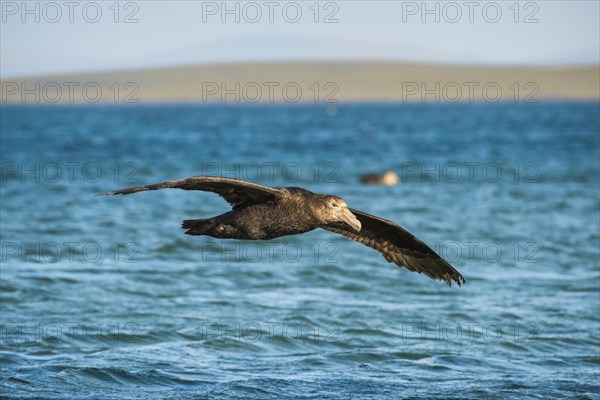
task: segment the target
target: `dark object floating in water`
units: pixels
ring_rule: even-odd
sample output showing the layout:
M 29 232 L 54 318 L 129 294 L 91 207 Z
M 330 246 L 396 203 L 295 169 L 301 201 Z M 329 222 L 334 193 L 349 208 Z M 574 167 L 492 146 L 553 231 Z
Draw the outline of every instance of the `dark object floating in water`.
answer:
M 182 225 L 188 235 L 202 235 L 227 239 L 267 240 L 288 235 L 298 234 L 321 228 L 340 234 L 381 252 L 387 261 L 416 272 L 423 273 L 433 279 L 444 280 L 450 285 L 453 280 L 460 286 L 465 280 L 461 274 L 423 242 L 393 222 L 348 208 L 346 202 L 337 196 L 318 194 L 298 187 L 272 188 L 236 179 L 205 176 L 196 176 L 177 180 L 102 193 L 102 195 L 120 195 L 166 188 L 178 188 L 186 190 L 202 190 L 216 193 L 225 199 L 232 207 L 231 211 L 209 219 L 185 220 Z
M 391 186 L 400 183 L 400 178 L 394 171 L 388 171 L 383 174 L 365 174 L 360 176 L 360 182 L 367 184 L 371 184 Z

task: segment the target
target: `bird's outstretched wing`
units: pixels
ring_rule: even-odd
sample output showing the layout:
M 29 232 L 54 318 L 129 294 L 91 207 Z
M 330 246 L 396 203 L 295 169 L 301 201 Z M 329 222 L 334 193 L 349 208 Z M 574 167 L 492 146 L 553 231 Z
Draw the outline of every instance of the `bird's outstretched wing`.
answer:
M 140 186 L 124 189 L 102 193 L 99 195 L 121 195 L 166 188 L 177 188 L 187 190 L 195 190 L 206 191 L 216 193 L 226 200 L 234 209 L 247 205 L 270 201 L 284 194 L 284 189 L 272 188 L 237 179 L 206 176 L 195 176 L 186 178 L 154 184 Z
M 405 267 L 412 271 L 423 273 L 433 279 L 446 281 L 450 286 L 452 281 L 460 285 L 466 281 L 461 274 L 423 242 L 395 223 L 384 219 L 351 209 L 350 211 L 358 218 L 362 225 L 360 232 L 355 232 L 348 226 L 342 223 L 336 223 L 323 226 L 324 229 L 341 234 L 355 241 L 359 242 L 380 252 L 388 262 L 392 262 L 401 267 Z

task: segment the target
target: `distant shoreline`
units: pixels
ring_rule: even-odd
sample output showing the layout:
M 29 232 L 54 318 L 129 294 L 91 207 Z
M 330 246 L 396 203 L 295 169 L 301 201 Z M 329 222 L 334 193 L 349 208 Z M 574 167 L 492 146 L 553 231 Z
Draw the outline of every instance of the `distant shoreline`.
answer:
M 393 103 L 528 103 L 569 100 L 591 101 L 600 99 L 600 65 L 525 67 L 504 66 L 500 67 L 448 65 L 378 61 L 310 61 L 282 62 L 251 62 L 224 64 L 209 64 L 149 69 L 50 75 L 46 76 L 2 79 L 0 104 L 116 104 L 141 103 L 260 104 L 311 103 L 327 105 L 368 102 Z

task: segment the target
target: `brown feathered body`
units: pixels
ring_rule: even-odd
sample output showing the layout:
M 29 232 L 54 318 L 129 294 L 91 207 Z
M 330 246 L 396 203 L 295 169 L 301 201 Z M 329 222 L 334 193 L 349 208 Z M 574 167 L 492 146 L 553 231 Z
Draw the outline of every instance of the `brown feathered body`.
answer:
M 249 240 L 267 240 L 283 236 L 305 233 L 321 226 L 325 221 L 319 217 L 319 202 L 327 200 L 322 196 L 300 188 L 285 188 L 288 194 L 263 203 L 245 205 L 223 214 L 209 219 L 185 220 L 182 225 L 188 235 L 202 235 L 225 239 L 229 238 Z

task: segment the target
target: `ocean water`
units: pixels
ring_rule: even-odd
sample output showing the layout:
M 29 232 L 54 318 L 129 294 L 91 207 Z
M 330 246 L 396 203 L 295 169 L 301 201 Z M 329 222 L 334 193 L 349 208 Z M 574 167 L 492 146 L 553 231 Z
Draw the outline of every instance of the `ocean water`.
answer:
M 4 398 L 138 399 L 245 398 L 365 399 L 406 398 L 472 399 L 553 398 L 597 399 L 600 383 L 600 270 L 599 103 L 544 103 L 534 104 L 409 105 L 391 104 L 252 106 L 162 105 L 126 106 L 1 106 L 0 396 Z M 322 229 L 265 243 L 184 236 L 180 221 L 225 213 L 229 206 L 213 193 L 166 190 L 119 197 L 94 197 L 98 192 L 202 174 L 236 177 L 271 186 L 301 186 L 317 192 L 338 194 L 354 208 L 398 222 L 449 260 L 467 279 L 463 287 L 450 286 L 388 263 L 377 252 Z M 360 185 L 360 174 L 396 170 L 403 183 L 390 187 Z

